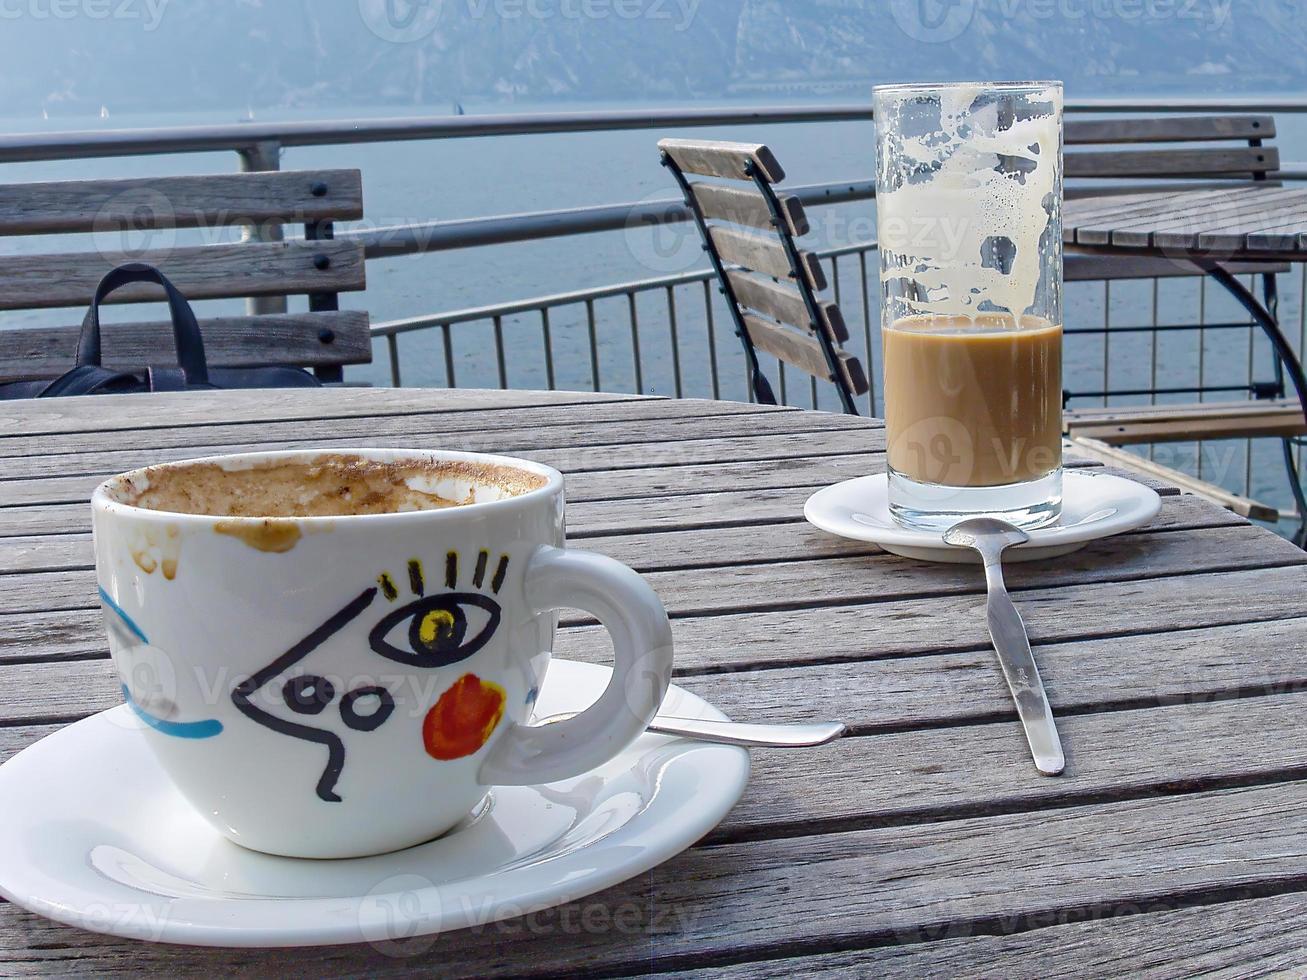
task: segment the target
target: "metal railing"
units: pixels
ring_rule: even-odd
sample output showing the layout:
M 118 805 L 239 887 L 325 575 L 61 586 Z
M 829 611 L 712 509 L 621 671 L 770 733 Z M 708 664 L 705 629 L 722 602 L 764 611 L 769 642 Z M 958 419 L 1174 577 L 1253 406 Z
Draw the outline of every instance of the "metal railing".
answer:
M 265 123 L 249 121 L 231 124 L 139 129 L 0 134 L 0 162 L 22 162 L 232 150 L 239 153 L 262 152 L 257 147 L 300 147 L 501 136 L 781 123 L 872 121 L 873 113 L 870 103 L 854 105 L 816 105 L 643 110 L 354 119 Z M 1071 99 L 1064 104 L 1068 114 L 1231 112 L 1307 113 L 1307 99 L 1202 99 L 1155 100 L 1099 99 Z
M 385 338 L 391 385 L 402 386 L 404 378 L 399 336 L 422 331 L 438 331 L 444 387 L 459 386 L 455 334 L 470 334 L 473 326 L 490 326 L 490 347 L 470 338 L 463 347 L 475 346 L 481 356 L 477 381 L 510 388 L 512 369 L 505 333 L 507 326 L 538 330 L 544 383 L 551 389 L 559 386 L 553 331 L 569 309 L 575 312 L 570 321 L 584 325 L 582 362 L 589 367 L 584 381 L 591 390 L 623 390 L 640 393 L 663 390 L 677 397 L 722 397 L 727 390 L 747 399 L 751 395 L 741 347 L 725 332 L 729 323 L 711 268 L 689 272 L 397 320 L 373 325 L 373 337 Z M 874 338 L 877 333 L 867 256 L 876 249 L 875 243 L 859 243 L 815 252 L 828 272 L 836 302 L 841 303 L 853 334 L 849 347 L 870 366 L 876 360 Z M 658 328 L 667 353 L 670 386 L 664 390 L 645 382 L 649 372 L 645 355 L 651 344 L 649 318 L 640 316 L 640 296 L 657 296 Z M 703 340 L 704 368 L 695 378 L 685 365 L 690 331 Z M 605 347 L 625 353 L 629 369 L 605 372 L 600 361 Z M 806 407 L 828 408 L 815 381 L 803 375 Z M 786 404 L 794 389 L 790 374 L 781 365 L 775 374 L 778 395 Z M 843 284 L 849 265 L 855 265 L 857 303 L 847 304 Z M 618 316 L 598 317 L 598 307 L 603 300 L 617 300 Z M 865 397 L 867 410 L 874 413 L 877 406 L 875 381 Z M 686 292 L 695 292 L 694 307 L 687 306 Z

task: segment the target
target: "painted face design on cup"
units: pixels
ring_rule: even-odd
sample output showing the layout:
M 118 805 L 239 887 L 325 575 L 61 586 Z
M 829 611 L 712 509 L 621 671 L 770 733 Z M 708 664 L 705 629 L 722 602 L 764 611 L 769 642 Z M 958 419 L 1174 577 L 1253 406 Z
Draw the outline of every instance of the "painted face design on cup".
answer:
M 465 563 L 456 551 L 446 553 L 435 580 L 419 558 L 409 559 L 402 573 L 385 572 L 307 635 L 231 690 L 232 703 L 248 718 L 282 735 L 322 745 L 327 754 L 313 790 L 323 802 L 342 802 L 337 786 L 356 743 L 386 725 L 412 723 L 395 717 L 397 687 L 412 678 L 409 671 L 385 677 L 385 662 L 432 672 L 461 663 L 483 649 L 500 628 L 502 609 L 497 597 L 509 567 L 509 557 L 481 550 Z M 503 687 L 465 672 L 440 694 L 414 734 L 432 760 L 449 761 L 471 755 L 484 746 L 503 718 L 506 696 Z M 378 657 L 378 672 L 375 678 L 343 678 L 315 664 L 315 654 L 325 643 L 340 644 L 344 633 Z
M 180 461 L 121 474 L 97 488 L 92 503 L 96 563 L 110 645 L 131 709 L 112 713 L 143 738 L 177 790 L 215 830 L 234 843 L 263 853 L 300 858 L 354 858 L 390 852 L 433 840 L 473 813 L 494 786 L 533 786 L 580 778 L 615 758 L 643 733 L 667 691 L 673 643 L 663 604 L 635 571 L 606 556 L 566 547 L 563 474 L 534 462 L 480 454 L 363 448 L 338 451 L 294 450 Z M 532 712 L 552 656 L 559 611 L 575 607 L 601 619 L 613 640 L 613 671 L 604 697 L 574 716 L 548 725 L 532 724 Z

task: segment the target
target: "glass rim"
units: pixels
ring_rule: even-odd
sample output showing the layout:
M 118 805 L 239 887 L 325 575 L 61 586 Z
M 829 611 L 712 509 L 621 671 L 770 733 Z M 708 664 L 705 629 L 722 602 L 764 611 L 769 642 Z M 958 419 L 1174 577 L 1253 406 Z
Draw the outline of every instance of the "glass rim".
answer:
M 873 86 L 873 95 L 905 93 L 926 93 L 967 88 L 989 91 L 1036 91 L 1055 87 L 1061 89 L 1065 84 L 1059 80 L 1040 81 L 1036 80 L 1000 80 L 998 81 L 965 81 L 888 83 Z

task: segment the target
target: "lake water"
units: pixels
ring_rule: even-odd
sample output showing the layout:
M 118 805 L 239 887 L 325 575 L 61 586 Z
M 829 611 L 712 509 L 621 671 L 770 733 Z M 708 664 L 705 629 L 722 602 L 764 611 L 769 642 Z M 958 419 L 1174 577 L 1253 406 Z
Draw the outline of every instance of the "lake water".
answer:
M 669 132 L 647 130 L 288 149 L 281 160 L 283 169 L 354 167 L 363 170 L 368 226 L 508 214 L 677 196 L 669 176 L 658 163 L 656 140 Z M 374 322 L 671 274 L 704 266 L 694 229 L 687 224 L 663 229 L 656 241 L 648 228 L 533 242 L 416 255 L 369 263 L 367 293 L 342 297 L 343 306 L 369 309 Z M 870 123 L 735 126 L 690 130 L 690 134 L 765 142 L 772 146 L 794 184 L 871 179 L 874 173 L 874 130 Z M 1113 335 L 1106 355 L 1101 337 L 1068 337 L 1065 384 L 1072 389 L 1100 389 L 1106 359 L 1112 388 L 1147 386 L 1151 379 L 1152 341 L 1144 334 Z M 159 157 L 3 165 L 4 181 L 232 172 L 237 166 L 232 152 Z M 1248 472 L 1253 496 L 1286 507 L 1289 501 L 1276 443 L 1258 446 L 1250 460 L 1239 443 L 1212 443 L 1204 449 L 1204 475 L 1241 492 Z M 1117 283 L 1107 297 L 1098 283 L 1067 286 L 1067 326 L 1149 322 L 1155 298 L 1151 283 Z M 710 394 L 702 286 L 677 290 L 682 377 L 685 394 Z M 634 391 L 626 301 L 617 298 L 596 305 L 603 388 Z M 671 394 L 674 385 L 665 296 L 659 291 L 640 298 L 645 391 Z M 1155 297 L 1160 322 L 1196 323 L 1204 301 L 1208 321 L 1241 320 L 1236 305 L 1215 287 L 1201 297 L 1198 280 L 1161 282 Z M 6 132 L 124 128 L 232 122 L 239 114 L 111 116 L 107 119 L 13 118 L 0 122 Z M 590 374 L 583 309 L 561 310 L 552 323 L 558 387 L 589 388 Z M 539 315 L 506 320 L 510 385 L 534 388 L 545 384 Z M 812 211 L 812 247 L 869 240 L 874 235 L 874 204 L 863 202 Z M 497 379 L 488 322 L 454 328 L 456 372 L 459 386 L 496 385 Z M 1203 364 L 1206 384 L 1243 384 L 1249 379 L 1249 333 L 1208 332 Z M 1158 383 L 1179 386 L 1196 384 L 1199 364 L 1196 333 L 1185 331 L 1158 339 Z M 443 351 L 434 332 L 402 337 L 405 385 L 444 385 Z M 722 397 L 743 397 L 742 357 L 720 314 L 715 339 L 722 370 Z M 842 301 L 854 338 L 849 348 L 865 358 L 856 258 L 842 261 Z M 1307 118 L 1281 114 L 1276 142 L 1285 162 L 1307 160 Z M 1301 329 L 1300 277 L 1296 273 L 1282 278 L 1281 318 L 1296 339 Z M 259 120 L 391 117 L 396 109 L 340 109 L 329 112 L 260 114 Z M 67 237 L 0 241 L 2 251 L 64 250 L 76 245 Z M 384 385 L 388 380 L 386 352 L 379 345 L 373 365 L 348 370 L 348 378 Z M 75 322 L 68 310 L 7 315 L 5 326 Z M 1197 452 L 1193 445 L 1157 447 L 1158 460 L 1193 471 Z M 874 252 L 871 257 L 872 368 L 879 363 Z M 509 107 L 514 112 L 602 109 L 618 106 L 572 103 Z M 1256 378 L 1270 378 L 1270 357 L 1260 340 L 1250 350 Z M 506 111 L 504 106 L 468 104 L 467 113 Z M 201 314 L 240 307 L 230 304 L 201 304 Z M 188 233 L 175 236 L 178 243 L 197 240 Z

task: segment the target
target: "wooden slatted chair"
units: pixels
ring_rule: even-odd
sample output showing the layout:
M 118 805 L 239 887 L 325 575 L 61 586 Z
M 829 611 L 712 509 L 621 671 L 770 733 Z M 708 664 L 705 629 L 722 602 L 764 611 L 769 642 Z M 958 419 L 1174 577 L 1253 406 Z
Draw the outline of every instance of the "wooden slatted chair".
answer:
M 93 234 L 85 249 L 67 253 L 0 256 L 0 311 L 78 308 L 77 322 L 104 273 L 124 261 L 143 261 L 159 267 L 190 300 L 307 295 L 308 312 L 199 318 L 210 367 L 241 367 L 288 364 L 312 368 L 323 381 L 341 381 L 342 366 L 372 360 L 368 313 L 339 310 L 338 293 L 365 287 L 364 254 L 361 244 L 333 240 L 333 221 L 359 219 L 363 215 L 361 177 L 357 169 L 14 184 L 0 186 L 0 235 Z M 0 382 L 57 377 L 73 365 L 80 325 L 0 328 Z M 176 362 L 171 327 L 166 321 L 104 325 L 104 366 L 127 371 Z M 174 229 L 200 229 L 228 239 L 222 228 L 258 226 L 279 229 L 282 223 L 305 225 L 305 240 L 269 241 L 246 240 L 141 249 L 123 255 L 123 236 L 149 232 L 166 239 Z M 163 292 L 151 284 L 121 288 L 107 300 L 111 303 L 159 302 Z
M 800 200 L 773 188 L 785 175 L 771 150 L 766 145 L 666 138 L 658 143 L 663 163 L 673 174 L 694 217 L 748 359 L 754 393 L 760 402 L 776 405 L 776 398 L 757 358 L 759 349 L 819 380 L 833 383 L 845 412 L 857 415 L 854 397 L 868 391 L 867 377 L 858 359 L 840 347 L 850 336 L 838 306 L 815 295 L 828 286 L 819 260 L 794 242 L 810 229 Z M 687 174 L 751 184 L 746 189 L 723 182 L 687 180 Z
M 1130 220 L 1121 217 L 1130 200 L 1125 195 L 1175 189 L 1178 193 L 1246 187 L 1253 183 L 1277 186 L 1279 151 L 1267 143 L 1277 135 L 1272 115 L 1207 115 L 1180 117 L 1068 120 L 1065 125 L 1067 198 L 1094 198 L 1077 209 L 1076 241 L 1086 245 L 1131 244 Z M 1272 377 L 1242 385 L 1169 386 L 1163 391 L 1151 389 L 1065 390 L 1067 404 L 1078 398 L 1109 399 L 1128 396 L 1189 395 L 1197 399 L 1193 404 L 1169 405 L 1160 413 L 1154 406 L 1070 408 L 1063 417 L 1067 436 L 1095 455 L 1109 456 L 1114 447 L 1141 443 L 1277 436 L 1283 439 L 1286 468 L 1299 514 L 1307 514 L 1302 485 L 1293 457 L 1293 444 L 1307 433 L 1307 405 L 1286 400 L 1285 372 L 1302 371 L 1282 335 L 1273 342 Z M 1111 280 L 1210 274 L 1182 258 L 1077 254 L 1068 240 L 1066 280 Z M 1286 263 L 1236 262 L 1223 264 L 1230 276 L 1259 276 L 1265 305 L 1274 318 L 1277 305 L 1276 275 L 1290 270 Z M 1266 518 L 1278 509 L 1187 477 L 1187 488 L 1247 516 Z M 1137 246 L 1150 244 L 1145 228 L 1156 229 L 1156 222 L 1140 212 Z M 1219 324 L 1222 329 L 1269 329 L 1264 323 Z M 1068 326 L 1068 335 L 1109 330 Z M 1162 330 L 1200 329 L 1198 325 L 1166 324 Z M 1243 391 L 1249 400 L 1231 405 L 1229 395 Z M 1223 398 L 1219 404 L 1201 400 L 1210 394 Z M 1102 213 L 1102 228 L 1096 228 L 1095 216 Z

